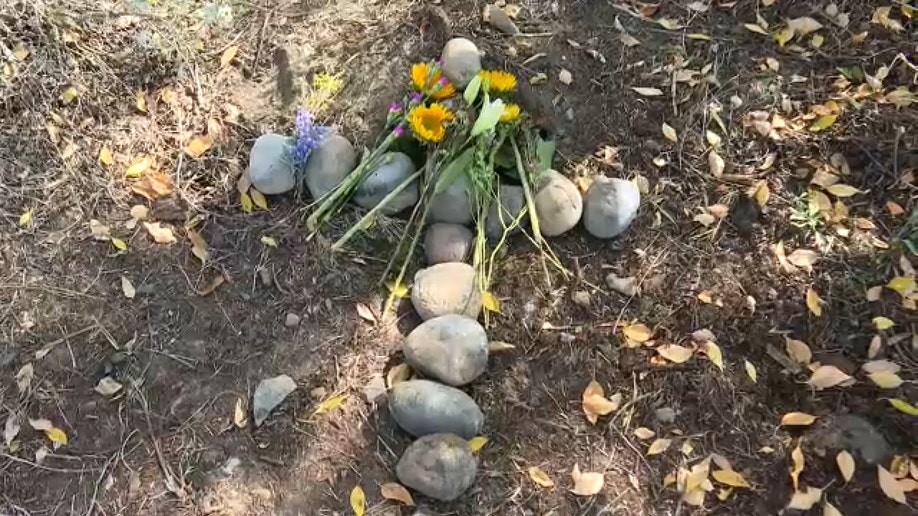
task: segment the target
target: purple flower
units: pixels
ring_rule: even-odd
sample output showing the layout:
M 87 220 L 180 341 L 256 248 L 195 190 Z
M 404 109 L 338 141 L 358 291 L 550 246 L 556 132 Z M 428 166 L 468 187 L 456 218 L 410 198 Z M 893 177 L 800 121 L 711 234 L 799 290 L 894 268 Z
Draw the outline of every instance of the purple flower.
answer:
M 440 78 L 438 82 L 441 87 L 446 86 L 449 82 L 448 78 L 444 76 Z
M 418 92 L 413 92 L 410 97 L 411 103 L 416 104 L 421 102 L 423 98 L 421 94 Z
M 404 136 L 405 132 L 404 126 L 400 125 L 399 125 L 394 128 L 393 132 L 397 138 L 402 138 L 400 137 Z
M 390 106 L 389 108 L 389 112 L 392 113 L 396 113 L 401 112 L 402 108 L 401 104 L 397 102 L 393 102 Z
M 306 110 L 301 108 L 297 110 L 295 121 L 295 129 L 296 139 L 293 151 L 293 160 L 295 165 L 300 166 L 304 165 L 312 151 L 323 141 L 330 131 L 328 127 L 320 126 L 315 125 L 312 115 Z

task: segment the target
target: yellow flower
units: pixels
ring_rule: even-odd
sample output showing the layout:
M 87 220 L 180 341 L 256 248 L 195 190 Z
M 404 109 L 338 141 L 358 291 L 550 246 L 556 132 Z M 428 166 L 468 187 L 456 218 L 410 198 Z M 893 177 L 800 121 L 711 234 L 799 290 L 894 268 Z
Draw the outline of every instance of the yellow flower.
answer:
M 454 119 L 453 113 L 443 105 L 438 103 L 434 103 L 429 106 L 419 105 L 413 108 L 407 116 L 407 120 L 415 136 L 419 139 L 424 141 L 437 143 L 442 141 L 446 134 L 446 124 Z
M 442 100 L 450 98 L 456 94 L 456 89 L 445 77 L 439 69 L 434 73 L 430 63 L 417 63 L 412 66 L 411 73 L 412 84 L 418 92 L 428 95 L 436 100 Z
M 503 93 L 507 93 L 515 91 L 517 86 L 517 79 L 513 74 L 505 71 L 497 70 L 485 70 L 480 72 L 482 80 L 488 82 L 489 86 L 489 91 Z
M 500 122 L 511 122 L 516 120 L 520 118 L 521 114 L 521 109 L 519 105 L 514 103 L 510 103 L 505 106 L 500 118 Z

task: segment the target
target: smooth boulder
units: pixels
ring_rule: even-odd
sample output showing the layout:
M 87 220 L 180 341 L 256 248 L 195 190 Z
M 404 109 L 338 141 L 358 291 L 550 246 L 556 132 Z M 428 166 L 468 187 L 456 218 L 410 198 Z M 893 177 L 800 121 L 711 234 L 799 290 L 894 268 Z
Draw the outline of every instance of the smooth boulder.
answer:
M 248 173 L 252 184 L 259 192 L 269 195 L 281 194 L 290 191 L 295 187 L 296 179 L 292 156 L 293 140 L 278 134 L 268 133 L 257 138 L 250 152 Z
M 473 42 L 464 38 L 453 38 L 445 44 L 441 57 L 442 69 L 447 78 L 459 89 L 465 88 L 468 84 L 481 70 L 481 55 L 479 50 Z
M 449 502 L 455 500 L 471 486 L 477 473 L 478 462 L 467 441 L 458 436 L 450 434 L 434 434 L 420 438 L 408 447 L 396 466 L 396 476 L 402 484 L 417 491 L 426 496 L 437 500 Z
M 398 425 L 407 432 L 416 437 L 439 433 L 453 433 L 469 440 L 481 431 L 484 418 L 483 413 L 474 400 L 461 390 L 426 380 L 411 380 L 396 383 L 389 393 L 389 410 Z
M 411 290 L 411 297 L 412 303 L 419 316 L 424 320 L 450 314 L 459 314 L 476 320 L 482 308 L 481 294 L 475 282 L 475 272 L 472 266 L 464 263 L 451 262 L 434 265 L 417 272 L 414 279 L 414 285 Z
M 430 319 L 415 328 L 407 337 L 402 347 L 407 364 L 425 376 L 452 386 L 461 386 L 470 383 L 484 373 L 488 364 L 488 338 L 484 329 L 477 321 L 460 315 L 451 314 Z
M 640 205 L 641 195 L 636 183 L 616 178 L 597 177 L 593 182 L 584 197 L 583 220 L 584 226 L 589 233 L 597 238 L 608 239 L 613 238 L 624 232 L 636 217 Z
M 474 209 L 471 192 L 472 187 L 466 173 L 458 174 L 458 175 L 446 189 L 434 195 L 431 201 L 429 216 L 431 221 L 458 224 L 468 224 L 472 222 Z
M 568 231 L 577 225 L 583 212 L 583 201 L 577 186 L 568 178 L 553 170 L 546 170 L 537 181 L 537 192 L 534 198 L 534 202 L 542 235 L 549 237 L 558 236 Z
M 397 152 L 392 152 L 384 154 L 379 165 L 364 181 L 356 190 L 353 201 L 363 208 L 370 209 L 377 205 L 415 172 L 415 166 L 410 157 L 403 153 Z M 416 204 L 419 198 L 419 191 L 418 182 L 415 180 L 389 201 L 382 209 L 383 213 L 394 214 Z
M 303 172 L 306 185 L 314 199 L 319 199 L 335 188 L 357 165 L 357 154 L 352 144 L 343 136 L 336 134 L 331 134 L 321 144 L 310 153 Z
M 505 228 L 510 226 L 522 211 L 525 204 L 525 195 L 522 187 L 514 185 L 500 185 L 499 189 L 498 196 L 491 204 L 486 221 L 486 233 L 489 239 L 496 240 L 500 239 L 503 235 Z M 519 231 L 519 226 L 510 232 L 511 234 Z
M 471 249 L 474 236 L 471 230 L 462 225 L 446 223 L 435 223 L 427 228 L 424 245 L 425 257 L 429 265 L 451 262 L 464 262 L 468 257 Z

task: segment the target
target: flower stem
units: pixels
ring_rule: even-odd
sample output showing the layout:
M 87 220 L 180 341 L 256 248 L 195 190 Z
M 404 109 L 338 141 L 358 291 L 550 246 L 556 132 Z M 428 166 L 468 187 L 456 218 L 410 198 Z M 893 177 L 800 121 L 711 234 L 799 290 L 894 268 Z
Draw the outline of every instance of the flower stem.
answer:
M 403 192 L 413 182 L 422 175 L 422 171 L 418 171 L 406 179 L 396 187 L 393 191 L 388 194 L 375 206 L 370 210 L 355 224 L 337 241 L 331 247 L 331 251 L 340 251 L 343 247 L 355 234 L 366 226 L 372 218 L 397 196 Z

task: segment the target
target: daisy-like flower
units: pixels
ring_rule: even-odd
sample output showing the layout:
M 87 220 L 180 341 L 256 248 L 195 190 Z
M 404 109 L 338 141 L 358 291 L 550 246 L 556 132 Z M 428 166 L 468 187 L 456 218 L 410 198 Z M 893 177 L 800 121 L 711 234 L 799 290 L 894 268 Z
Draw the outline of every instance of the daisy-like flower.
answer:
M 456 93 L 456 89 L 443 74 L 439 68 L 433 68 L 430 63 L 417 63 L 412 66 L 411 73 L 412 84 L 417 91 L 428 95 L 435 100 L 444 100 L 453 97 Z
M 490 92 L 507 93 L 515 91 L 517 87 L 517 78 L 511 73 L 499 70 L 482 70 L 480 74 L 483 82 L 488 82 Z
M 521 114 L 521 109 L 519 105 L 514 103 L 510 103 L 505 106 L 500 118 L 500 122 L 512 122 L 520 118 Z
M 440 103 L 433 103 L 429 106 L 419 105 L 413 108 L 407 116 L 407 120 L 415 137 L 423 141 L 435 143 L 441 142 L 445 138 L 446 132 L 446 124 L 454 119 L 454 115 L 450 110 Z

